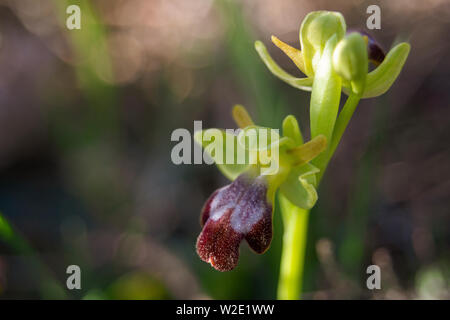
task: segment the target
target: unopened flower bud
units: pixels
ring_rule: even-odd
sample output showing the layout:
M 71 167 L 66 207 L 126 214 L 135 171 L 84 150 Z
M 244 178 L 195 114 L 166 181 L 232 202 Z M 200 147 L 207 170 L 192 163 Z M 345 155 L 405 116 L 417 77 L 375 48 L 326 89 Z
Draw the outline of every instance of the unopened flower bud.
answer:
M 361 93 L 364 89 L 368 68 L 368 56 L 365 42 L 363 36 L 357 33 L 352 33 L 339 42 L 336 47 L 333 54 L 333 67 L 336 73 L 340 75 L 344 79 L 350 82 L 353 90 L 357 94 Z

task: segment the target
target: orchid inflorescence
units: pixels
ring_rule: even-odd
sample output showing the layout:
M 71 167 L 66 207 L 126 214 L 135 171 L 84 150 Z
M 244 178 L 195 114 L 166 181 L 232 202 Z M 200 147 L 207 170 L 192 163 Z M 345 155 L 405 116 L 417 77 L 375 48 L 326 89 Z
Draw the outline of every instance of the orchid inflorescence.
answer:
M 256 253 L 264 253 L 268 248 L 272 238 L 272 216 L 275 193 L 279 189 L 288 199 L 299 207 L 310 208 L 314 205 L 318 197 L 315 189 L 317 168 L 308 163 L 326 148 L 326 138 L 321 135 L 304 144 L 296 118 L 289 114 L 282 123 L 284 137 L 277 136 L 271 139 L 269 145 L 263 147 L 253 148 L 238 138 L 243 135 L 228 137 L 237 141 L 223 145 L 224 149 L 244 148 L 248 155 L 244 164 L 225 164 L 215 157 L 219 154 L 224 155 L 235 150 L 225 150 L 221 152 L 214 152 L 214 148 L 210 148 L 217 140 L 209 141 L 202 138 L 211 131 L 220 129 L 210 129 L 197 132 L 194 137 L 216 161 L 216 165 L 229 179 L 234 181 L 230 184 L 214 192 L 204 206 L 201 216 L 201 223 L 204 228 L 197 241 L 197 251 L 202 260 L 210 263 L 216 270 L 227 271 L 232 269 L 237 265 L 240 243 L 244 238 Z M 272 129 L 255 126 L 247 112 L 242 106 L 238 105 L 233 108 L 233 115 L 237 124 L 241 127 L 241 134 L 250 129 L 259 128 L 257 133 Z M 273 161 L 278 161 L 277 170 L 274 174 L 268 174 L 264 172 L 264 164 L 260 161 L 262 153 L 278 147 L 278 157 Z M 257 158 L 256 162 L 249 161 L 252 157 Z M 223 135 L 228 135 L 226 131 L 221 131 Z
M 379 96 L 387 91 L 398 76 L 408 56 L 410 47 L 407 43 L 399 43 L 385 55 L 380 46 L 368 34 L 361 32 L 347 32 L 344 17 L 338 12 L 316 11 L 308 14 L 301 25 L 300 32 L 301 50 L 292 47 L 272 35 L 272 40 L 295 64 L 306 77 L 298 78 L 287 73 L 271 58 L 262 42 L 256 41 L 255 47 L 266 66 L 276 76 L 293 87 L 311 92 L 310 115 L 311 140 L 305 143 L 296 118 L 289 114 L 282 123 L 282 136 L 276 135 L 265 148 L 250 147 L 240 139 L 241 135 L 231 135 L 224 130 L 210 129 L 195 133 L 195 140 L 205 148 L 220 170 L 232 183 L 214 192 L 206 202 L 201 213 L 201 223 L 203 229 L 197 240 L 197 252 L 201 259 L 220 271 L 232 270 L 238 263 L 240 241 L 245 240 L 256 253 L 263 253 L 269 248 L 272 237 L 272 218 L 275 195 L 278 190 L 282 200 L 297 208 L 312 209 L 318 198 L 316 188 L 339 142 L 360 99 Z M 226 164 L 217 160 L 217 154 L 226 154 L 226 148 L 242 148 L 248 154 L 247 158 L 258 159 L 275 147 L 279 153 L 277 171 L 266 175 L 263 171 L 265 164 L 260 161 Z M 243 106 L 234 106 L 233 117 L 243 133 L 250 129 L 273 129 L 256 126 Z M 202 139 L 212 130 L 236 143 L 221 147 L 224 152 L 218 153 L 215 141 Z M 339 113 L 340 99 L 342 91 L 349 97 Z M 369 72 L 369 62 L 376 68 Z

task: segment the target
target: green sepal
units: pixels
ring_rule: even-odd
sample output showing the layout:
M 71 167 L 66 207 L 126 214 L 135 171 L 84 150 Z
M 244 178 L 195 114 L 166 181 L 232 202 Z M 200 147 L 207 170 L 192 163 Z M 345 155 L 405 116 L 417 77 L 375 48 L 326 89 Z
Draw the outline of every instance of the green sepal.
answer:
M 283 121 L 282 126 L 282 132 L 284 137 L 287 137 L 292 139 L 294 143 L 292 147 L 301 146 L 299 145 L 303 144 L 303 139 L 302 135 L 297 119 L 292 115 L 287 115 Z
M 306 91 L 310 91 L 313 83 L 313 79 L 309 78 L 298 78 L 291 75 L 281 68 L 272 58 L 269 54 L 264 44 L 260 41 L 255 41 L 255 48 L 261 58 L 271 73 L 277 77 L 281 80 L 294 87 Z
M 365 89 L 362 98 L 370 98 L 379 96 L 385 93 L 392 85 L 400 73 L 405 63 L 410 51 L 410 45 L 407 43 L 400 43 L 389 51 L 382 63 L 374 70 L 367 75 Z M 348 96 L 351 91 L 348 87 L 343 90 Z
M 338 76 L 334 70 L 332 64 L 332 54 L 337 42 L 337 37 L 333 36 L 328 41 L 326 45 L 321 58 L 318 64 L 311 97 L 310 106 L 310 116 L 311 138 L 313 138 L 321 134 L 325 135 L 327 141 L 331 141 L 332 133 L 338 112 L 341 93 L 341 77 Z
M 312 208 L 315 204 L 318 198 L 316 187 L 317 182 L 316 175 L 320 170 L 311 164 L 306 164 L 292 168 L 285 181 L 280 185 L 280 190 L 286 198 L 296 206 L 301 208 L 308 209 Z
M 288 139 L 282 139 L 279 134 L 278 130 L 270 128 L 253 125 L 254 126 L 249 126 L 241 130 L 237 136 L 237 140 L 240 147 L 250 151 L 258 151 L 269 150 L 272 148 L 281 144 L 288 143 Z M 253 135 L 256 138 L 252 138 Z
M 205 149 L 208 154 L 214 161 L 219 170 L 230 180 L 234 180 L 243 172 L 249 168 L 249 152 L 244 149 L 242 149 L 238 142 L 237 136 L 220 129 L 213 128 L 195 132 L 194 136 L 194 140 Z M 222 135 L 223 147 L 222 158 L 218 158 L 219 154 L 213 151 L 216 147 L 220 147 L 215 145 L 216 141 L 204 141 L 202 137 L 206 134 L 215 135 Z M 231 152 L 231 146 L 226 143 L 226 141 L 233 141 L 232 145 L 234 146 L 234 158 L 232 164 L 227 164 L 225 156 L 227 152 Z M 238 164 L 238 154 L 244 154 L 243 160 L 241 164 Z

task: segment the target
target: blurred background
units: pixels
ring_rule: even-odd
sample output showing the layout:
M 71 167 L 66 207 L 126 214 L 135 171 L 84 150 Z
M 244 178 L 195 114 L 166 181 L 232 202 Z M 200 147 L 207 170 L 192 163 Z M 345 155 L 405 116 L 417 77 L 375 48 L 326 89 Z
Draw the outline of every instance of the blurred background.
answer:
M 235 102 L 245 105 L 260 125 L 279 127 L 285 114 L 296 114 L 304 133 L 308 132 L 309 93 L 292 88 L 271 75 L 257 55 L 252 42 L 262 39 L 277 62 L 291 73 L 301 75 L 293 63 L 269 42 L 272 34 L 298 48 L 298 26 L 309 11 L 322 9 L 341 11 L 349 27 L 369 31 L 387 51 L 396 42 L 409 41 L 413 49 L 401 74 L 387 95 L 361 102 L 320 187 L 320 199 L 310 216 L 304 283 L 304 299 L 450 299 L 450 82 L 450 42 L 450 3 L 445 0 L 401 1 L 223 0 L 0 0 L 0 298 L 115 299 L 275 299 L 281 249 L 282 223 L 276 207 L 274 219 L 274 238 L 270 250 L 262 256 L 252 253 L 246 244 L 241 246 L 240 264 L 233 272 L 219 273 L 197 257 L 194 244 L 200 231 L 199 214 L 204 202 L 214 190 L 228 183 L 213 165 L 173 165 L 170 158 L 172 130 L 183 127 L 193 132 L 193 120 L 202 120 L 204 127 L 235 128 L 229 112 Z M 372 263 L 381 266 L 382 290 L 366 290 L 366 267 Z M 82 290 L 66 290 L 67 265 L 80 265 L 82 273 Z M 82 29 L 69 31 L 65 26 L 67 5 L 80 5 Z M 366 8 L 373 3 L 381 7 L 381 30 L 366 30 Z

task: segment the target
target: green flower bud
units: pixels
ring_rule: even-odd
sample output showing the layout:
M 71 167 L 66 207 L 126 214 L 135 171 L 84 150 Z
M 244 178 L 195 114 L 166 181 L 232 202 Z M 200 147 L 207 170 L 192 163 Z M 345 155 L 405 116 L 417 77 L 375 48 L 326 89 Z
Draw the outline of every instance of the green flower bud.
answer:
M 358 94 L 362 94 L 365 86 L 366 78 L 368 71 L 368 61 L 367 46 L 362 35 L 356 33 L 352 33 L 339 42 L 336 47 L 333 54 L 333 67 L 336 73 L 346 80 L 350 82 L 353 91 Z

